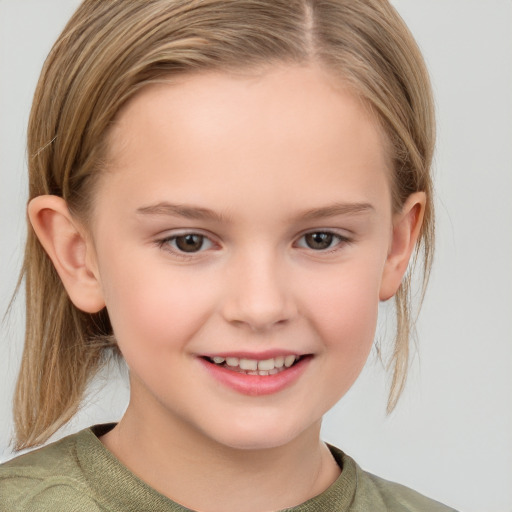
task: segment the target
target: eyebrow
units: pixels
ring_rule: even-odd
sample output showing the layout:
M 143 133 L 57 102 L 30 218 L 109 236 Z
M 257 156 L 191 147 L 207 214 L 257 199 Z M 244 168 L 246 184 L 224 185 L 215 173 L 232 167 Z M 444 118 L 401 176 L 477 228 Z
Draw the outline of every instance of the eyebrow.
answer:
M 137 214 L 152 215 L 166 215 L 182 217 L 194 220 L 209 220 L 219 222 L 224 222 L 227 220 L 224 215 L 219 214 L 212 210 L 206 208 L 176 204 L 172 204 L 167 202 L 161 202 L 153 205 L 142 207 L 137 209 Z
M 208 220 L 220 223 L 228 221 L 227 217 L 212 210 L 207 208 L 161 202 L 156 204 L 138 208 L 136 213 L 144 215 L 166 215 L 182 217 L 194 220 Z M 370 203 L 336 203 L 324 207 L 316 208 L 304 211 L 295 217 L 296 219 L 307 220 L 313 220 L 341 215 L 355 215 L 367 213 L 376 211 Z
M 309 210 L 302 213 L 299 217 L 304 220 L 313 220 L 341 215 L 354 215 L 374 212 L 376 210 L 371 203 L 336 203 L 328 206 Z

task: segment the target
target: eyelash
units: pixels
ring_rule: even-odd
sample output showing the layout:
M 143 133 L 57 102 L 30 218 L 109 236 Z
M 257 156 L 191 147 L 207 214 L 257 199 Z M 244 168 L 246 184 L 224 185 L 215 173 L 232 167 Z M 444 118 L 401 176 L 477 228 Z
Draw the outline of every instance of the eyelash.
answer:
M 159 248 L 166 250 L 183 259 L 191 259 L 195 256 L 204 251 L 203 247 L 206 240 L 213 246 L 216 244 L 206 235 L 198 232 L 192 232 L 192 231 L 166 237 L 162 239 L 157 240 L 156 243 Z M 309 235 L 327 235 L 331 237 L 333 241 L 337 240 L 337 243 L 324 249 L 319 249 L 317 250 L 303 245 L 301 248 L 309 249 L 316 253 L 325 254 L 330 254 L 339 250 L 344 246 L 353 242 L 350 238 L 330 230 L 318 230 L 316 231 L 310 231 L 303 234 L 299 237 L 298 242 Z M 179 249 L 179 247 L 172 247 L 170 243 L 175 243 L 177 239 L 184 238 L 191 236 L 197 236 L 202 238 L 199 250 L 195 251 L 187 252 Z

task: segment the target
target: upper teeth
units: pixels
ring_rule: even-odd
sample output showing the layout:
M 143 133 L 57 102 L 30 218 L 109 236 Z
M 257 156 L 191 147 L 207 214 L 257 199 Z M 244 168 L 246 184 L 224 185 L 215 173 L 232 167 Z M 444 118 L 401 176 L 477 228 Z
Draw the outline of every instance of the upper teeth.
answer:
M 238 367 L 243 370 L 256 371 L 256 370 L 269 371 L 276 368 L 291 367 L 293 363 L 300 357 L 295 355 L 289 355 L 285 356 L 277 356 L 277 357 L 264 360 L 260 360 L 234 357 L 222 357 L 216 356 L 212 358 L 215 364 L 222 364 L 225 362 L 227 366 L 234 367 Z

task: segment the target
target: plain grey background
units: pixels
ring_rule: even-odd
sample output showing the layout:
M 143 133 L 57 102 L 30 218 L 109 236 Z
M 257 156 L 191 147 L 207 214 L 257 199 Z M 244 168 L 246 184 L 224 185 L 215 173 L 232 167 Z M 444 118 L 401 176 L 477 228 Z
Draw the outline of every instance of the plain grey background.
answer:
M 435 265 L 430 286 L 418 326 L 418 353 L 413 362 L 407 389 L 395 413 L 385 416 L 386 378 L 376 359 L 371 358 L 360 379 L 338 406 L 325 417 L 324 438 L 341 447 L 369 471 L 400 482 L 465 512 L 512 512 L 512 84 L 512 1 L 504 0 L 397 0 L 393 2 L 412 30 L 423 51 L 432 76 L 437 101 L 438 142 L 434 169 L 437 195 L 438 241 Z M 79 2 L 75 0 L 0 0 L 0 312 L 4 313 L 14 288 L 21 261 L 25 228 L 26 179 L 25 132 L 31 99 L 42 63 L 56 37 Z M 21 350 L 23 331 L 23 308 L 20 300 L 8 321 L 2 326 L 0 344 L 0 461 L 10 457 L 9 438 L 12 432 L 11 398 Z M 118 419 L 126 406 L 127 386 L 114 371 L 107 385 L 105 375 L 96 382 L 81 413 L 60 435 L 95 423 Z

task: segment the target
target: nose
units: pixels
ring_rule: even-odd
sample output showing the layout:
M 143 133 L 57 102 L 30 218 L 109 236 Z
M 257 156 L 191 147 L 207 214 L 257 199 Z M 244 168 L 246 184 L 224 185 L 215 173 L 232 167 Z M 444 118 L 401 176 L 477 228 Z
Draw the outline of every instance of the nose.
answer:
M 261 252 L 247 257 L 241 257 L 230 266 L 228 283 L 225 290 L 226 294 L 223 304 L 222 311 L 224 318 L 230 323 L 237 326 L 244 327 L 256 332 L 263 332 L 288 323 L 297 315 L 297 309 L 284 263 L 277 262 L 278 258 L 268 254 L 262 255 Z

